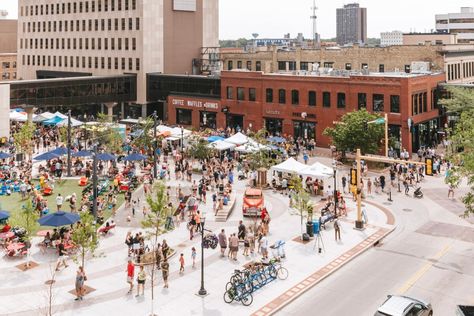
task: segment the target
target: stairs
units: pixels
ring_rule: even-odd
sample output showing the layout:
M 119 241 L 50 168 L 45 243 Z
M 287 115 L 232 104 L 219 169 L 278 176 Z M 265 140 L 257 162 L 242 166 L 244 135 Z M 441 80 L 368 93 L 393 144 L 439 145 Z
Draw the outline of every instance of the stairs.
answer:
M 231 195 L 229 204 L 223 207 L 223 209 L 218 211 L 216 216 L 215 217 L 215 221 L 218 222 L 226 222 L 228 218 L 232 212 L 235 205 L 236 199 L 235 193 L 232 193 Z

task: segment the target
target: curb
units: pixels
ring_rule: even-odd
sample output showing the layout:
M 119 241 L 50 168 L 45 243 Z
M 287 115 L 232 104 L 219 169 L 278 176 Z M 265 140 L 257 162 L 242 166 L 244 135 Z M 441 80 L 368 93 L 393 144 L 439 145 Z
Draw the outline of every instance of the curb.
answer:
M 363 241 L 328 264 L 314 273 L 307 277 L 299 283 L 286 291 L 282 294 L 250 315 L 255 316 L 266 316 L 273 315 L 295 300 L 307 291 L 331 275 L 345 265 L 363 253 L 371 248 L 381 240 L 391 233 L 396 227 L 389 228 L 381 228 Z

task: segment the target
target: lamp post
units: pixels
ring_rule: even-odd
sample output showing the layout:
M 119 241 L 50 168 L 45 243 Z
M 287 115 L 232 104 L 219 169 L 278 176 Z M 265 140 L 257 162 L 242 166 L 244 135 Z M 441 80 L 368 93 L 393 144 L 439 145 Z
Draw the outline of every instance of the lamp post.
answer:
M 336 187 L 337 183 L 336 175 L 337 171 L 337 164 L 336 160 L 333 160 L 333 168 L 334 186 L 334 214 L 337 214 L 337 191 Z
M 71 124 L 71 110 L 69 110 L 68 113 L 68 118 L 67 137 L 67 177 L 71 177 Z
M 181 127 L 181 151 L 183 154 L 184 150 L 184 130 L 182 126 Z
M 204 286 L 204 242 L 203 244 L 204 238 L 205 216 L 205 213 L 203 212 L 201 220 L 201 287 L 198 293 L 198 295 L 202 296 L 206 296 L 207 294 L 207 292 Z
M 157 129 L 157 113 L 155 110 L 153 114 L 154 122 L 154 127 L 153 140 L 154 138 L 153 158 L 154 164 L 153 169 L 153 173 L 154 179 L 157 179 L 157 148 L 158 146 L 156 137 Z
M 92 211 L 94 218 L 97 218 L 97 201 L 98 193 L 97 188 L 98 184 L 97 165 L 97 145 L 94 145 L 93 150 L 93 176 L 92 174 L 93 180 L 93 189 L 92 187 L 93 193 L 93 204 Z

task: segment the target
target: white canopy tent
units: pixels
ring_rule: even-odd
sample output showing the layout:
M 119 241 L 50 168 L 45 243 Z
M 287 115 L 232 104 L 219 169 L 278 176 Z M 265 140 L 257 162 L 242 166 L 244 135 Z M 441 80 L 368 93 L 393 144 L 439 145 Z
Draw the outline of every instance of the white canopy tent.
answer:
M 328 178 L 333 176 L 333 169 L 319 162 L 317 162 L 310 166 L 307 166 L 303 169 L 298 172 L 298 174 L 307 177 L 324 178 Z
M 53 118 L 55 115 L 53 113 L 47 112 L 45 112 L 38 115 L 37 115 L 33 118 L 33 122 L 40 122 Z
M 171 133 L 173 129 L 170 127 L 163 125 L 158 125 L 157 127 L 157 131 L 160 133 L 168 132 Z
M 295 174 L 306 168 L 307 166 L 297 161 L 293 158 L 290 158 L 285 161 L 279 164 L 272 167 L 270 168 L 274 171 L 289 173 Z
M 80 121 L 73 118 L 71 118 L 71 126 L 74 127 L 80 126 L 84 125 L 84 123 Z M 64 119 L 60 122 L 56 125 L 60 127 L 64 126 L 68 126 L 68 118 Z
M 237 145 L 241 145 L 246 144 L 249 140 L 249 138 L 243 134 L 239 132 L 224 140 L 227 142 L 230 143 Z
M 264 145 L 260 144 L 255 141 L 251 139 L 249 139 L 249 140 L 247 143 L 237 147 L 236 150 L 236 151 L 244 153 L 249 153 L 256 152 L 262 150 L 270 150 L 270 148 Z
M 192 133 L 192 131 L 183 128 L 182 130 L 180 127 L 175 127 L 170 130 L 172 138 L 173 137 L 176 137 L 181 138 L 182 136 L 185 138 L 189 137 Z
M 14 111 L 11 111 L 9 115 L 10 120 L 12 121 L 21 122 L 25 122 L 27 119 L 27 115 L 23 113 Z
M 234 149 L 236 146 L 235 144 L 229 143 L 224 140 L 218 140 L 218 141 L 208 144 L 207 147 L 210 148 L 215 149 L 219 151 L 222 151 L 230 149 Z
M 61 113 L 57 111 L 58 112 L 55 112 L 53 116 L 57 116 L 64 119 L 68 118 L 68 116 Z

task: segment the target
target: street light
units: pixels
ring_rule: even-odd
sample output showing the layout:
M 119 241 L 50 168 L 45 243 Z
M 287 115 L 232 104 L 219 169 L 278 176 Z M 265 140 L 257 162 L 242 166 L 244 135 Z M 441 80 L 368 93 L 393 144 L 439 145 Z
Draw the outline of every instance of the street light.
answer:
M 68 113 L 68 117 L 67 136 L 67 177 L 71 177 L 71 133 L 71 110 L 69 110 Z
M 153 137 L 154 141 L 154 145 L 153 152 L 154 150 L 153 157 L 154 161 L 153 172 L 154 179 L 157 179 L 157 147 L 158 147 L 156 135 L 157 133 L 157 112 L 155 111 L 153 112 L 154 124 L 154 132 Z
M 97 202 L 98 192 L 97 188 L 98 184 L 97 167 L 97 144 L 95 144 L 93 148 L 93 176 L 92 174 L 93 180 L 93 203 L 92 212 L 95 219 L 97 219 Z
M 184 150 L 184 129 L 181 125 L 181 151 L 183 154 Z
M 204 286 L 204 230 L 206 217 L 204 212 L 202 213 L 201 224 L 201 287 L 198 293 L 198 295 L 202 296 L 206 296 L 207 292 Z
M 336 187 L 337 183 L 336 175 L 337 171 L 337 162 L 334 158 L 333 163 L 333 168 L 334 186 L 334 213 L 336 216 L 337 212 L 337 191 Z

